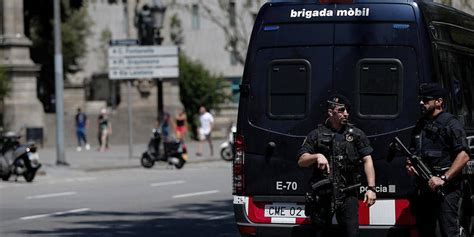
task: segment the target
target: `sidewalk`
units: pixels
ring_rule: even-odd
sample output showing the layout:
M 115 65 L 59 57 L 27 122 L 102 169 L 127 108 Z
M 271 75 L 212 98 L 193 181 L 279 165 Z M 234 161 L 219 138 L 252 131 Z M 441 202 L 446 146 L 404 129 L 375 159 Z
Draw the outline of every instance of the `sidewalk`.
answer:
M 39 148 L 38 151 L 40 157 L 40 161 L 43 165 L 38 174 L 46 174 L 50 171 L 61 167 L 89 172 L 93 171 L 97 171 L 115 169 L 136 168 L 141 167 L 140 162 L 141 155 L 146 149 L 146 144 L 135 144 L 133 147 L 133 157 L 129 159 L 129 148 L 128 144 L 111 144 L 110 150 L 103 152 L 97 151 L 97 147 L 92 147 L 88 152 L 84 149 L 80 152 L 76 152 L 76 147 L 65 147 L 65 153 L 66 161 L 70 166 L 56 166 L 57 157 L 56 152 L 56 147 L 51 147 Z M 198 143 L 197 141 L 187 141 L 186 144 L 189 158 L 187 162 L 191 163 L 217 161 L 222 160 L 220 157 L 220 144 L 225 141 L 222 139 L 217 139 L 213 141 L 214 151 L 214 156 L 210 157 L 209 146 L 206 142 L 204 145 L 203 156 L 199 157 L 195 155 Z

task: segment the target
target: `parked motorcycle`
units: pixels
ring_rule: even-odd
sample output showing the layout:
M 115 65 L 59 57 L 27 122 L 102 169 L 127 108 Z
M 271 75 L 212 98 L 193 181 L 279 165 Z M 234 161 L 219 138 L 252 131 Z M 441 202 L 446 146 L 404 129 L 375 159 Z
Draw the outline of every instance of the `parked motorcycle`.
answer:
M 160 148 L 162 141 L 162 135 L 159 129 L 152 129 L 152 136 L 148 144 L 148 149 L 142 154 L 141 161 L 141 165 L 146 168 L 150 168 L 154 166 L 155 162 L 166 162 L 170 165 L 174 165 L 176 168 L 181 169 L 184 165 L 188 159 L 187 150 L 185 144 L 178 140 L 168 141 L 163 141 L 163 152 Z
M 231 161 L 233 159 L 234 153 L 234 142 L 233 135 L 236 131 L 236 125 L 233 123 L 232 122 L 228 136 L 228 140 L 224 142 L 220 145 L 221 151 L 220 149 L 220 154 L 222 159 L 227 161 Z
M 9 132 L 0 137 L 1 146 L 0 151 L 0 178 L 5 181 L 8 181 L 11 175 L 16 175 L 15 182 L 19 176 L 23 176 L 27 182 L 32 182 L 36 175 L 36 173 L 41 166 L 41 164 L 39 161 L 39 156 L 37 152 L 37 148 L 34 143 L 20 144 L 19 140 L 21 136 L 15 133 Z

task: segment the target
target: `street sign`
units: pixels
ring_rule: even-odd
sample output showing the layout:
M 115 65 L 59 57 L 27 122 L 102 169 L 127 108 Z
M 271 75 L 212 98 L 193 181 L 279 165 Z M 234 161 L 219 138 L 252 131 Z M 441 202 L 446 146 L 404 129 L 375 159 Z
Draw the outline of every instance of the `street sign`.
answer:
M 178 54 L 178 50 L 176 46 L 113 46 L 108 49 L 109 57 L 133 57 L 137 56 L 137 57 L 160 56 L 175 56 Z
M 178 48 L 175 46 L 129 46 L 120 45 L 116 46 L 110 46 L 108 50 L 109 79 L 130 79 L 153 78 L 176 78 L 179 76 L 178 61 Z
M 119 39 L 115 40 L 110 40 L 109 45 L 116 46 L 121 45 L 126 46 L 135 45 L 139 45 L 139 40 L 135 39 Z
M 124 69 L 115 69 L 109 70 L 109 79 L 126 79 L 149 78 L 177 78 L 179 75 L 179 71 L 177 67 L 168 68 L 146 68 Z
M 109 67 L 118 68 L 128 68 L 159 67 L 178 67 L 178 57 L 173 56 L 171 57 L 139 57 L 117 58 L 110 58 L 108 63 Z

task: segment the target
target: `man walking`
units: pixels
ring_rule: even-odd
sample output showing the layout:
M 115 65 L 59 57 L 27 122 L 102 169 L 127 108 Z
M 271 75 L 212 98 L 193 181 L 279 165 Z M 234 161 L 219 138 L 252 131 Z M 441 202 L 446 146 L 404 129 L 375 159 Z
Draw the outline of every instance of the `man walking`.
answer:
M 196 154 L 197 156 L 201 156 L 204 143 L 207 140 L 209 144 L 211 157 L 212 155 L 213 157 L 213 147 L 211 135 L 214 121 L 214 118 L 211 113 L 209 113 L 205 107 L 201 106 L 199 109 L 200 116 L 199 117 L 200 125 L 197 132 L 199 140 L 198 149 L 197 153 Z
M 75 117 L 75 124 L 77 140 L 78 142 L 77 151 L 80 152 L 84 143 L 86 150 L 90 150 L 90 146 L 87 142 L 86 131 L 88 124 L 88 122 L 86 114 L 82 111 L 80 107 L 77 109 L 77 113 Z

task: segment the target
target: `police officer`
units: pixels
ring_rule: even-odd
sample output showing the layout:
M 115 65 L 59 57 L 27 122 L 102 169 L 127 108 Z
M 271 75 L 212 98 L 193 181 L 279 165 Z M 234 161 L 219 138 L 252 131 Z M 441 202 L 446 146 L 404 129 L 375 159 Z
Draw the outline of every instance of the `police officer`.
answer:
M 435 176 L 431 178 L 428 182 L 418 182 L 418 187 L 419 191 L 414 204 L 420 237 L 435 237 L 436 221 L 438 220 L 442 237 L 448 237 L 459 236 L 459 217 L 458 212 L 461 193 L 461 185 L 460 175 L 461 171 L 469 159 L 469 149 L 465 132 L 461 123 L 451 114 L 444 111 L 443 106 L 448 92 L 438 84 L 434 83 L 420 84 L 420 104 L 422 111 L 422 115 L 412 133 L 412 139 L 411 146 L 433 172 Z M 411 163 L 407 160 L 407 169 L 409 174 L 414 175 L 417 174 Z M 434 191 L 440 188 L 447 194 L 443 197 Z
M 314 183 L 324 178 L 326 174 L 331 173 L 330 164 L 328 160 L 334 153 L 333 149 L 337 149 L 342 156 L 346 165 L 341 174 L 347 186 L 353 185 L 360 181 L 360 165 L 362 162 L 367 179 L 368 187 L 363 201 L 369 206 L 375 203 L 376 198 L 375 185 L 375 174 L 372 159 L 370 154 L 373 150 L 365 133 L 348 122 L 350 104 L 347 98 L 338 94 L 329 97 L 327 111 L 328 117 L 323 125 L 318 125 L 318 128 L 310 132 L 307 136 L 298 154 L 298 165 L 301 167 L 314 167 L 313 177 L 310 182 Z M 359 236 L 358 209 L 358 189 L 348 192 L 343 198 L 342 204 L 335 211 L 336 217 L 339 224 L 341 224 L 346 236 Z M 327 227 L 334 213 L 328 212 L 328 207 L 313 211 L 325 216 L 322 217 L 325 221 L 320 227 Z M 333 146 L 328 146 L 325 141 L 328 137 L 333 139 Z M 314 224 L 316 218 L 312 215 L 311 218 Z

